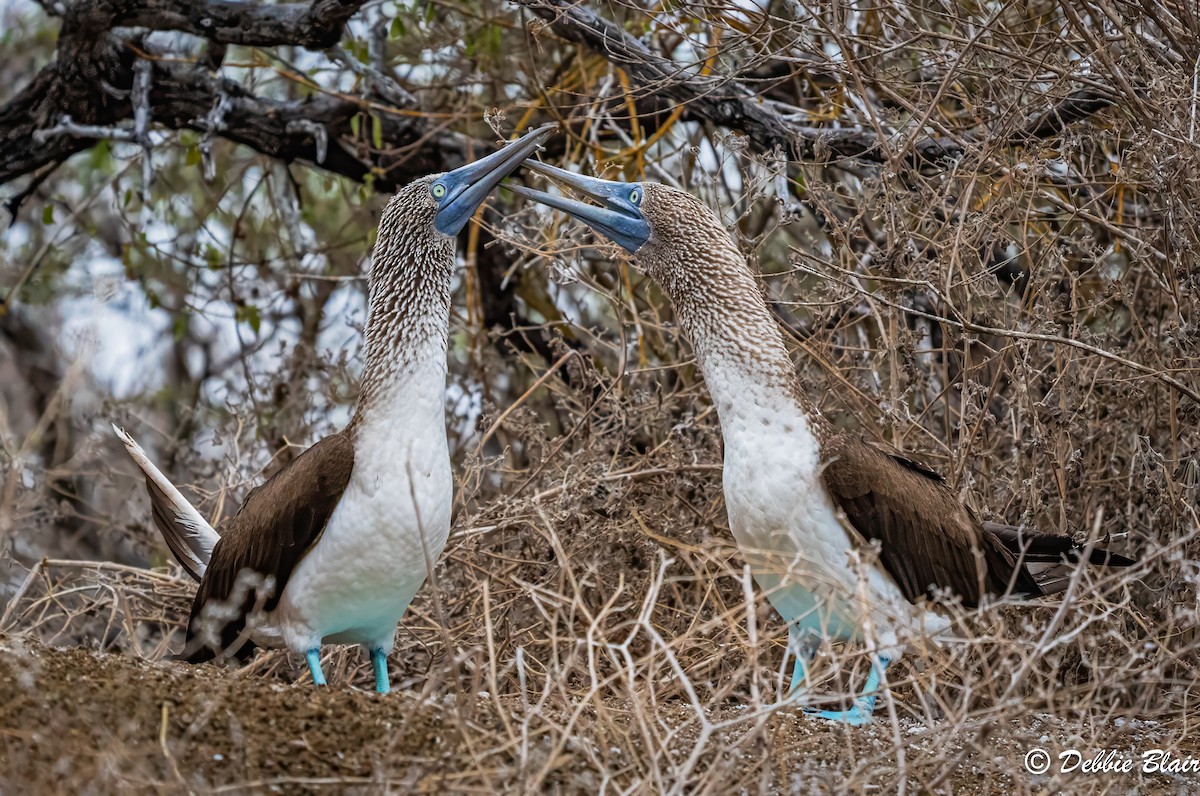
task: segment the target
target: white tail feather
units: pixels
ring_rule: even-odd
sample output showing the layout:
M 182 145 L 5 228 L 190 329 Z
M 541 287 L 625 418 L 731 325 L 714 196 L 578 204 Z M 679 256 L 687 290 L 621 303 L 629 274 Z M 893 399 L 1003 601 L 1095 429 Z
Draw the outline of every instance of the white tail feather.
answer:
M 213 548 L 220 537 L 211 526 L 149 459 L 138 443 L 122 429 L 113 424 L 113 429 L 147 479 L 148 490 L 154 507 L 156 524 L 172 552 L 183 567 L 197 580 L 202 577 L 211 558 Z

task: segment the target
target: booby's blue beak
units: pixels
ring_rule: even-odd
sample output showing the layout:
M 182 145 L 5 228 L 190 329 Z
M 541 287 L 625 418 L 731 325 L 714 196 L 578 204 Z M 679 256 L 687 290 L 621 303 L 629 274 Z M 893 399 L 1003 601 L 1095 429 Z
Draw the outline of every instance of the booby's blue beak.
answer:
M 640 209 L 644 193 L 641 183 L 628 183 L 587 177 L 530 159 L 526 164 L 529 169 L 568 186 L 578 192 L 602 203 L 603 207 L 584 203 L 517 185 L 505 185 L 511 190 L 529 199 L 566 212 L 634 254 L 650 237 L 650 228 Z
M 525 160 L 536 152 L 538 148 L 558 127 L 554 124 L 547 124 L 525 135 L 498 151 L 439 177 L 430 185 L 430 191 L 438 206 L 435 218 L 435 227 L 444 234 L 453 236 L 462 230 L 493 188 Z

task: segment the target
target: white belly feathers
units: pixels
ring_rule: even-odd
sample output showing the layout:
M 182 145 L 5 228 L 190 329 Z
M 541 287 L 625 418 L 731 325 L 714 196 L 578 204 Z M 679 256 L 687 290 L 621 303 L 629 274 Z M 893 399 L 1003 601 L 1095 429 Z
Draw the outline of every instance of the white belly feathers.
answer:
M 724 487 L 731 530 L 756 580 L 784 621 L 832 640 L 862 639 L 868 624 L 887 635 L 883 643 L 894 643 L 891 630 L 897 618 L 911 613 L 912 607 L 889 577 L 874 566 L 860 566 L 858 548 L 820 480 L 820 447 L 800 409 L 784 405 L 778 408 L 747 402 L 733 411 L 722 411 L 722 427 L 725 440 Z
M 361 643 L 391 651 L 395 628 L 444 548 L 450 527 L 453 483 L 443 423 L 422 427 L 409 417 L 402 423 L 374 422 L 358 434 L 354 470 L 346 490 L 318 544 L 300 563 L 287 585 L 275 615 L 287 647 L 299 651 L 314 648 L 322 642 Z

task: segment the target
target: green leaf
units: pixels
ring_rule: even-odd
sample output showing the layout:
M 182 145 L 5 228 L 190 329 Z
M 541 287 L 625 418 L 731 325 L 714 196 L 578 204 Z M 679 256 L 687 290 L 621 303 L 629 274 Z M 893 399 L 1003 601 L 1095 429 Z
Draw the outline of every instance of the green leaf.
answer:
M 488 29 L 488 37 L 489 53 L 496 62 L 500 61 L 503 56 L 503 29 L 498 25 L 491 25 Z
M 364 175 L 362 184 L 358 188 L 358 195 L 361 200 L 366 201 L 370 199 L 374 192 L 374 183 L 376 178 L 373 173 L 368 172 Z
M 502 49 L 503 45 L 502 32 L 498 25 L 489 25 L 484 27 L 472 30 L 465 38 L 465 54 L 471 58 L 479 58 L 488 57 L 498 60 L 502 57 Z
M 408 32 L 401 16 L 399 14 L 395 17 L 394 17 L 389 28 L 389 38 L 393 40 L 404 37 Z
M 54 221 L 53 206 L 48 204 L 43 208 L 42 221 L 44 225 L 51 225 Z
M 210 244 L 205 244 L 204 249 L 204 255 L 207 266 L 214 271 L 220 269 L 222 257 L 219 250 Z
M 261 322 L 261 317 L 257 308 L 254 305 L 247 304 L 237 306 L 235 310 L 235 317 L 238 322 L 247 322 L 256 335 L 259 333 Z
M 383 138 L 382 123 L 380 117 L 376 115 L 372 115 L 372 142 L 375 149 L 380 150 L 383 146 Z
M 111 146 L 108 140 L 101 139 L 93 147 L 90 154 L 91 165 L 93 169 L 100 170 L 107 168 L 111 162 Z
M 355 139 L 359 139 L 361 124 L 361 114 L 355 114 L 350 121 L 352 134 Z
M 187 148 L 185 162 L 187 166 L 192 167 L 199 165 L 202 161 L 202 157 L 198 145 L 192 145 Z

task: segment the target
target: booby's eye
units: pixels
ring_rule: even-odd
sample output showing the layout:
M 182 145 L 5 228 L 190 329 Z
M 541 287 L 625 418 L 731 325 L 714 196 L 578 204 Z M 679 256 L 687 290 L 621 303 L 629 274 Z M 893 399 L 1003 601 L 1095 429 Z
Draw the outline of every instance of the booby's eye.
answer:
M 634 205 L 639 205 L 641 198 L 641 193 L 639 189 L 635 188 L 630 191 L 629 196 L 629 202 Z
M 446 194 L 446 189 L 444 185 L 440 183 L 434 183 L 431 188 L 431 193 L 434 198 L 439 199 L 444 198 Z

